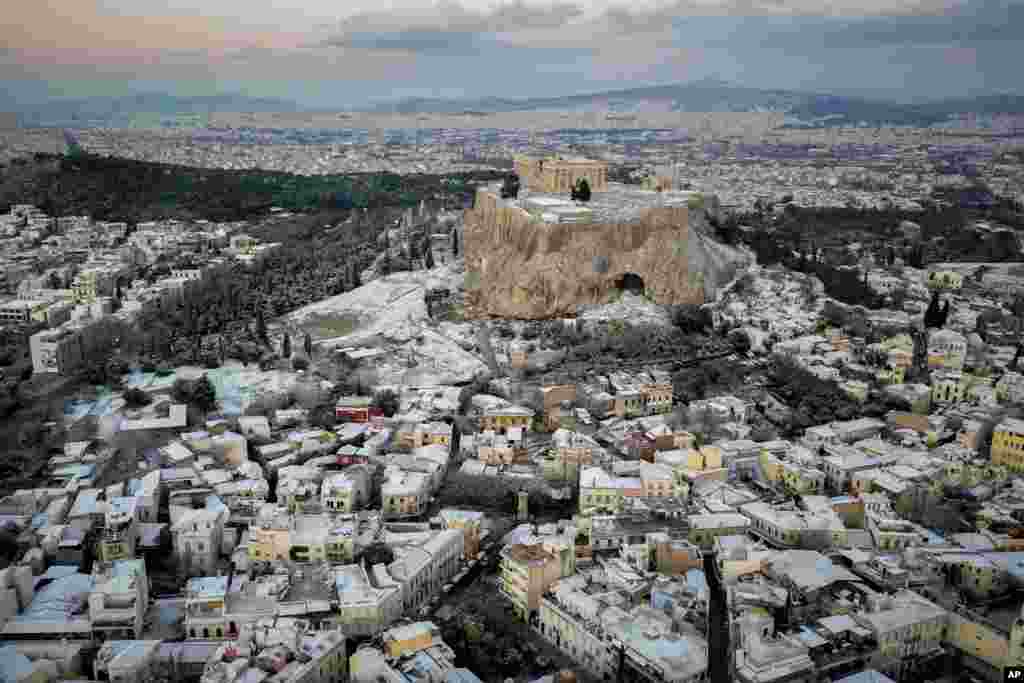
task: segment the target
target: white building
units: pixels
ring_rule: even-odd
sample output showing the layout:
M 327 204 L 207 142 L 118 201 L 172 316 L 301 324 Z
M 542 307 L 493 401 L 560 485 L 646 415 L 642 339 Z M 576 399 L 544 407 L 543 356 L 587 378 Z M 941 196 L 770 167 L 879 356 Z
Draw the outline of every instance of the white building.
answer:
M 192 510 L 183 515 L 171 528 L 174 551 L 180 571 L 189 576 L 217 574 L 217 565 L 221 555 L 225 524 L 229 516 L 229 509 L 217 499 L 216 503 L 204 509 Z

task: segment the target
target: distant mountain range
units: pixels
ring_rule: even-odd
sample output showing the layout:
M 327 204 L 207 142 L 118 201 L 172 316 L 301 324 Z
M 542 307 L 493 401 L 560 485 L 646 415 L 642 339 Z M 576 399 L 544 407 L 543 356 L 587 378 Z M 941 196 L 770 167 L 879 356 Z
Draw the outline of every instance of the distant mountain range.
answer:
M 922 103 L 899 103 L 853 97 L 794 91 L 750 88 L 712 80 L 682 84 L 644 87 L 557 97 L 514 99 L 496 97 L 457 99 L 410 98 L 347 110 L 354 112 L 416 114 L 471 114 L 484 117 L 493 112 L 536 111 L 604 112 L 623 115 L 657 111 L 704 112 L 782 112 L 790 125 L 900 125 L 931 126 L 945 122 L 958 115 L 1024 114 L 1024 95 L 1001 95 L 948 99 Z M 170 116 L 241 112 L 264 113 L 310 113 L 323 110 L 307 108 L 291 101 L 273 98 L 254 98 L 238 94 L 186 97 L 158 94 L 141 94 L 119 98 L 96 97 L 72 100 L 54 100 L 44 104 L 21 107 L 0 101 L 0 106 L 17 113 L 22 124 L 75 127 L 76 122 L 86 125 L 102 122 L 121 123 L 139 114 Z
M 490 98 L 452 100 L 421 98 L 411 98 L 372 107 L 368 111 L 404 113 L 481 113 L 505 111 L 603 111 L 620 114 L 640 113 L 646 110 L 692 112 L 782 112 L 794 124 L 849 125 L 857 123 L 929 126 L 942 123 L 957 115 L 1024 114 L 1024 96 L 1002 95 L 938 100 L 924 103 L 900 103 L 862 98 L 796 91 L 749 88 L 716 81 L 699 81 L 685 84 L 654 86 L 559 97 L 518 99 Z
M 256 98 L 235 94 L 225 94 L 208 96 L 184 97 L 155 93 L 147 93 L 121 97 L 95 97 L 80 99 L 56 99 L 45 103 L 25 106 L 6 105 L 16 113 L 23 124 L 34 125 L 56 125 L 73 126 L 76 121 L 84 124 L 100 121 L 121 121 L 140 114 L 157 115 L 168 117 L 179 115 L 207 115 L 217 113 L 242 112 L 265 113 L 281 112 L 292 113 L 299 112 L 304 109 L 294 102 L 275 98 Z

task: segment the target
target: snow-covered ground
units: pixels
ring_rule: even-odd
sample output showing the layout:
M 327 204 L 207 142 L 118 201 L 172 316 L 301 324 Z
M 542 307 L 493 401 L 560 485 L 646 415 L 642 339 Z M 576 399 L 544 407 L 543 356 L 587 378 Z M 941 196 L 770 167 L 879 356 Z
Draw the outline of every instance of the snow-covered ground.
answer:
M 581 306 L 579 316 L 586 321 L 597 321 L 620 320 L 636 325 L 646 324 L 657 325 L 671 325 L 671 319 L 667 308 L 653 303 L 641 296 L 624 291 L 621 296 L 616 302 L 602 305 Z
M 308 330 L 319 348 L 372 347 L 388 350 L 377 367 L 382 383 L 397 382 L 425 385 L 467 382 L 488 368 L 481 356 L 473 351 L 475 330 L 473 323 L 433 323 L 428 316 L 423 294 L 429 289 L 445 287 L 453 291 L 461 288 L 463 276 L 461 260 L 432 269 L 397 273 L 370 282 L 356 289 L 302 308 L 286 316 L 283 322 L 287 327 Z M 336 337 L 331 334 L 332 330 L 341 332 Z

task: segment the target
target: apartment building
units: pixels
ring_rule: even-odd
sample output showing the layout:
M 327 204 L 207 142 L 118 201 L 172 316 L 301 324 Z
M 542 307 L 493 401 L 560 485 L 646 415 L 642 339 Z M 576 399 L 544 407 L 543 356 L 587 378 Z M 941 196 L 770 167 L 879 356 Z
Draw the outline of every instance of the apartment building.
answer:
M 965 363 L 968 344 L 965 336 L 951 330 L 942 329 L 931 333 L 928 340 L 928 368 L 933 369 L 942 369 L 954 371 L 962 371 Z
M 491 430 L 500 433 L 505 433 L 509 428 L 520 427 L 525 431 L 530 429 L 535 415 L 534 411 L 525 407 L 509 405 L 510 406 L 494 406 L 485 408 L 480 417 L 480 431 Z
M 447 529 L 434 534 L 425 542 L 419 545 L 401 545 L 394 548 L 397 559 L 386 568 L 391 577 L 402 585 L 403 605 L 404 611 L 416 610 L 442 589 L 443 585 L 457 573 L 464 553 L 464 535 L 462 530 Z
M 141 638 L 145 616 L 149 608 L 149 582 L 144 561 L 132 559 L 97 563 L 93 570 L 94 587 L 88 598 L 88 609 L 93 631 L 100 640 Z
M 501 579 L 500 590 L 512 603 L 517 616 L 524 621 L 531 620 L 540 607 L 540 598 L 553 583 L 562 577 L 562 564 L 558 555 L 544 548 L 542 544 L 529 545 L 511 544 L 504 547 L 501 552 Z
M 695 545 L 705 550 L 712 548 L 716 537 L 744 535 L 751 527 L 751 522 L 749 518 L 742 514 L 731 512 L 716 513 L 693 515 L 689 518 L 690 529 L 688 540 Z
M 207 507 L 188 511 L 172 524 L 171 531 L 174 551 L 180 571 L 187 576 L 199 576 L 215 574 L 222 549 L 225 525 L 230 514 L 228 509 L 218 498 L 210 497 L 214 500 L 207 501 Z
M 365 566 L 361 564 L 339 566 L 333 571 L 334 587 L 338 602 L 337 623 L 340 630 L 348 636 L 374 636 L 403 616 L 403 588 L 401 583 L 394 580 L 383 565 L 373 567 L 374 578 L 372 582 Z
M 382 514 L 389 519 L 415 517 L 423 513 L 429 503 L 431 493 L 429 476 L 419 472 L 412 472 L 391 468 L 385 475 L 381 488 Z
M 846 529 L 838 515 L 829 508 L 820 508 L 813 511 L 807 510 L 781 510 L 768 503 L 757 501 L 740 506 L 739 511 L 750 520 L 750 531 L 771 545 L 777 547 L 802 548 L 825 548 L 846 545 Z
M 350 513 L 363 507 L 370 499 L 372 476 L 370 470 L 367 466 L 352 465 L 343 472 L 325 477 L 321 486 L 321 503 L 325 511 Z
M 870 631 L 878 646 L 878 650 L 872 662 L 873 667 L 896 680 L 905 680 L 927 658 L 941 655 L 949 614 L 943 609 L 911 591 L 902 591 L 894 595 L 880 610 L 853 615 L 856 620 Z
M 679 632 L 673 626 L 671 618 L 659 610 L 644 606 L 633 607 L 628 594 L 583 575 L 578 575 L 555 582 L 541 599 L 538 615 L 538 628 L 543 636 L 565 653 L 576 660 L 597 680 L 613 680 L 624 676 L 631 680 L 694 683 L 705 680 L 708 666 L 708 650 L 706 641 L 696 634 Z
M 1013 472 L 1024 472 L 1024 420 L 1010 418 L 1006 418 L 994 427 L 991 451 L 991 459 L 994 464 L 1005 466 Z
M 482 524 L 484 517 L 482 512 L 469 510 L 443 509 L 439 514 L 444 528 L 463 531 L 464 559 L 468 561 L 477 559 L 480 551 Z

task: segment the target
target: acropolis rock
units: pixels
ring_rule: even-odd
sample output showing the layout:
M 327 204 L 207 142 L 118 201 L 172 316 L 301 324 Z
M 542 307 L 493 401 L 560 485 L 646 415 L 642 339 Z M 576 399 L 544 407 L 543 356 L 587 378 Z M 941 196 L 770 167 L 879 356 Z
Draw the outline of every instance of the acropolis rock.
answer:
M 660 304 L 699 304 L 731 276 L 730 265 L 742 259 L 736 251 L 717 244 L 691 227 L 691 211 L 703 218 L 702 199 L 698 193 L 648 190 L 607 182 L 584 204 L 543 192 L 526 191 L 513 198 L 501 198 L 499 185 L 478 189 L 473 208 L 466 211 L 463 236 L 466 268 L 466 316 L 535 319 L 575 316 L 580 305 L 605 303 L 626 281 L 641 288 L 647 297 Z M 594 173 L 592 165 L 579 164 L 587 175 Z

